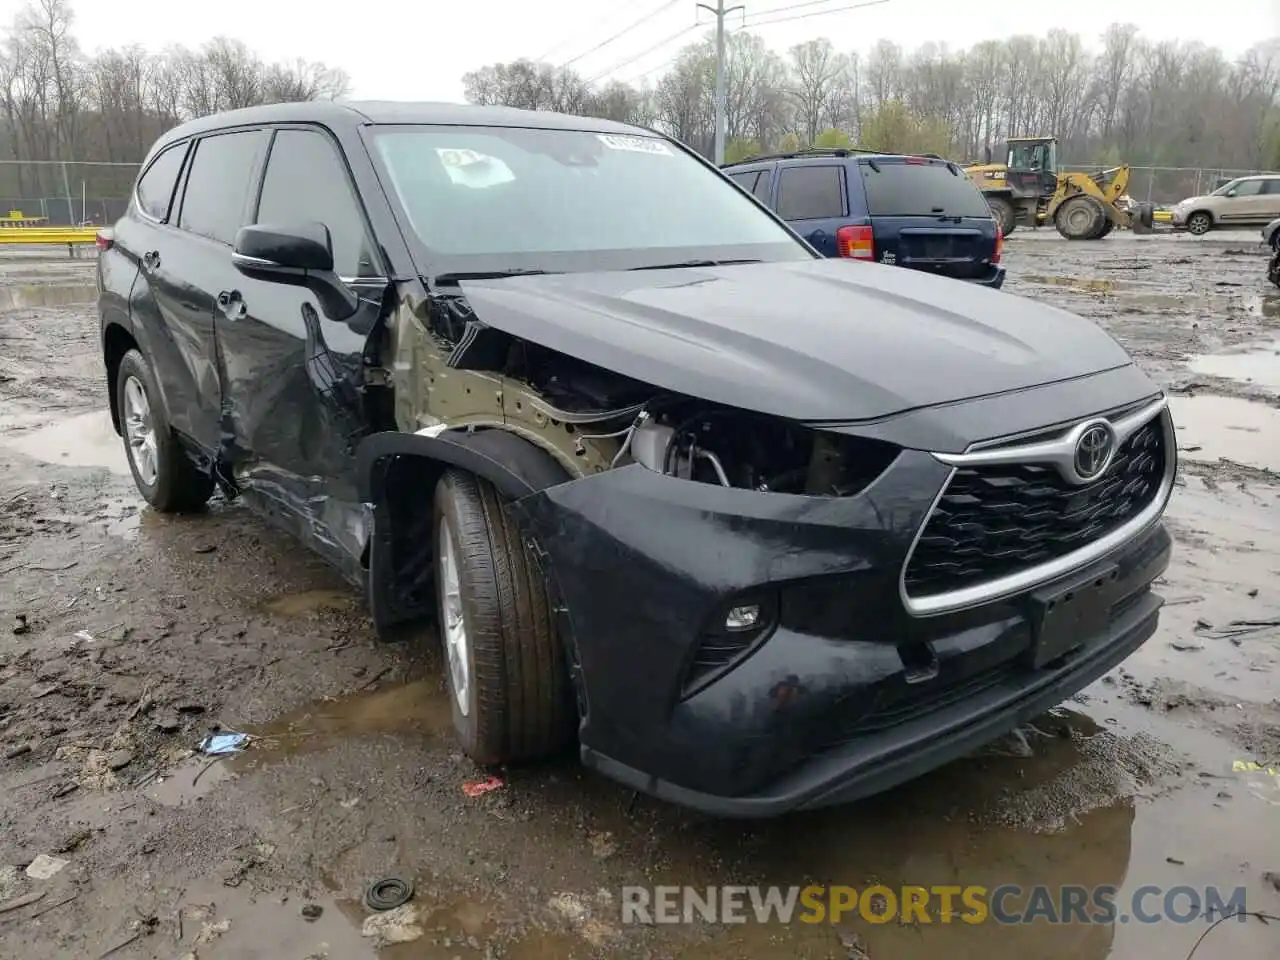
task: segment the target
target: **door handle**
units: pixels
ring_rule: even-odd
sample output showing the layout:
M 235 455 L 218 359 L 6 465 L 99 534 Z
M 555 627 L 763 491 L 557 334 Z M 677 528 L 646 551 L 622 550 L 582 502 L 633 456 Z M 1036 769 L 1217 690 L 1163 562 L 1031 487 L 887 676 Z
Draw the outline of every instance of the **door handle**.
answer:
M 142 264 L 144 269 L 149 270 L 155 270 L 160 264 L 160 255 L 158 251 L 147 251 L 142 258 Z

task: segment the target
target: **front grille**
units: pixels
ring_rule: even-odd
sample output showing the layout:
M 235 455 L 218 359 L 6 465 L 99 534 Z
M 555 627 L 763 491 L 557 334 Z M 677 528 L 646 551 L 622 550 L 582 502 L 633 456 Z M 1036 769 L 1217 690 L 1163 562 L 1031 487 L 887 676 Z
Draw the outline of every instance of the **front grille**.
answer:
M 908 595 L 916 598 L 972 587 L 1065 556 L 1108 534 L 1136 516 L 1156 498 L 1166 469 L 1162 416 L 1155 416 L 1121 445 L 1105 475 L 1087 486 L 1075 486 L 1064 480 L 1053 466 L 1042 464 L 972 465 L 958 468 L 928 520 L 908 564 L 903 581 Z

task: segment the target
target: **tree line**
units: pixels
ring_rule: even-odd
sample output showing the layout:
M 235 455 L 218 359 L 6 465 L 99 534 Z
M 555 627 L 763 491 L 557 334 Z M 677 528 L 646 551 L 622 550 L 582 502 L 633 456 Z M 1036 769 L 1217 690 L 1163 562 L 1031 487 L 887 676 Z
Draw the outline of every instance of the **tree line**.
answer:
M 157 53 L 134 46 L 85 55 L 74 32 L 74 10 L 68 0 L 33 0 L 15 19 L 0 39 L 0 159 L 20 161 L 109 161 L 138 163 L 159 134 L 188 119 L 222 110 L 272 102 L 331 99 L 345 95 L 350 84 L 343 70 L 300 59 L 290 63 L 264 62 L 240 41 L 218 36 L 197 50 L 176 46 Z M 0 193 L 21 198 L 52 189 L 61 194 L 60 173 L 32 164 L 0 165 Z M 127 185 L 136 171 L 129 169 L 122 174 Z
M 956 50 L 931 42 L 910 50 L 883 39 L 867 51 L 841 51 L 830 38 L 811 39 L 779 54 L 748 29 L 731 34 L 726 48 L 728 159 L 807 146 L 857 145 L 892 152 L 938 153 L 959 160 L 1001 159 L 1006 137 L 1054 134 L 1062 141 L 1061 156 L 1075 162 L 1252 169 L 1280 167 L 1280 38 L 1263 41 L 1234 61 L 1198 42 L 1152 42 L 1130 23 L 1108 25 L 1092 49 L 1079 34 L 1055 29 L 1040 37 L 1021 35 Z M 684 48 L 657 80 L 590 82 L 574 70 L 526 60 L 483 66 L 462 77 L 468 101 L 599 116 L 661 129 L 709 156 L 713 145 L 714 41 L 709 36 Z

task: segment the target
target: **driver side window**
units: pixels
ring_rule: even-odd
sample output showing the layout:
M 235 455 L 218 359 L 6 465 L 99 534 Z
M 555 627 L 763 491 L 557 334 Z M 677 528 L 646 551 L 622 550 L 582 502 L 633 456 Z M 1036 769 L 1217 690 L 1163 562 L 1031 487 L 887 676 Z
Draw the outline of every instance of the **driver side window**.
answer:
M 1264 181 L 1256 180 L 1243 180 L 1237 183 L 1234 187 L 1234 196 L 1238 197 L 1253 196 L 1259 194 Z
M 277 130 L 269 155 L 255 223 L 286 226 L 315 221 L 323 222 L 329 228 L 334 252 L 334 267 L 339 276 L 350 278 L 375 278 L 382 274 L 345 166 L 334 144 L 324 135 L 315 130 Z

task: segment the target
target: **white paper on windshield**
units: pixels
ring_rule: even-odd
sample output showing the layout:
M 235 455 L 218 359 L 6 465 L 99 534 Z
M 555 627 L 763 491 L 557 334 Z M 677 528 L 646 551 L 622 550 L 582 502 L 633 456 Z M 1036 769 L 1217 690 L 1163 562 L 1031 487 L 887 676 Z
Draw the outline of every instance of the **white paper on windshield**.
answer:
M 651 138 L 621 135 L 605 134 L 597 134 L 598 139 L 608 148 L 616 150 L 644 153 L 672 157 L 673 153 L 665 142 Z
M 437 148 L 435 149 L 453 183 L 473 187 L 487 187 L 513 180 L 514 175 L 506 164 L 497 158 L 469 149 Z

